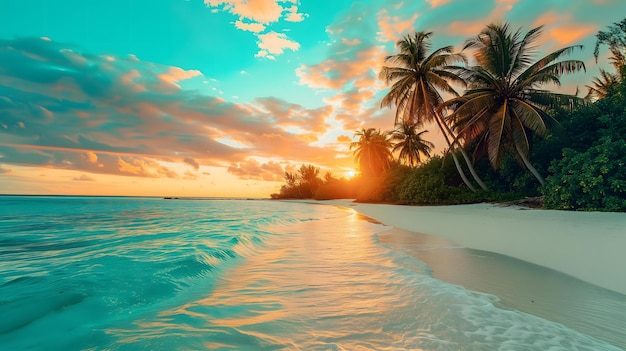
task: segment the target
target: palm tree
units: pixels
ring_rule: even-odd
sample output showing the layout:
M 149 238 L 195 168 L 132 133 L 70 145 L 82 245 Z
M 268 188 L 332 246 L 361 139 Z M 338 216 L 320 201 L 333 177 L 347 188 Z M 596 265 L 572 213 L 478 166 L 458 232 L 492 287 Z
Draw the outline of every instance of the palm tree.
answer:
M 601 99 L 607 96 L 618 88 L 620 81 L 618 74 L 612 74 L 600 68 L 600 77 L 595 77 L 592 82 L 593 86 L 587 85 L 588 91 L 586 98 L 592 100 Z
M 528 158 L 530 145 L 528 131 L 533 132 L 541 136 L 547 134 L 547 124 L 553 120 L 545 111 L 554 106 L 569 106 L 582 102 L 582 99 L 571 95 L 554 93 L 540 88 L 549 83 L 560 85 L 560 75 L 585 70 L 584 62 L 576 60 L 556 61 L 564 56 L 583 46 L 570 46 L 551 53 L 533 63 L 534 43 L 540 34 L 542 26 L 532 29 L 522 37 L 521 30 L 511 33 L 508 24 L 490 24 L 477 37 L 467 40 L 464 50 L 470 48 L 475 49 L 474 57 L 478 65 L 469 67 L 459 67 L 453 71 L 468 82 L 469 88 L 462 97 L 453 98 L 443 104 L 441 108 L 451 108 L 455 111 L 448 117 L 459 137 L 467 143 L 476 142 L 475 157 L 486 153 L 495 170 L 499 167 L 506 153 L 510 151 L 528 168 L 541 184 L 545 184 L 543 178 L 531 164 Z
M 611 56 L 609 59 L 619 74 L 625 74 L 624 70 L 626 65 L 626 18 L 621 21 L 614 23 L 610 26 L 608 31 L 599 31 L 596 35 L 597 39 L 594 50 L 594 56 L 597 62 L 599 56 L 600 46 L 604 44 L 608 45 Z
M 390 62 L 394 66 L 384 66 L 378 76 L 391 86 L 390 91 L 384 96 L 381 102 L 381 106 L 389 107 L 393 105 L 397 106 L 395 124 L 406 121 L 419 126 L 429 122 L 436 122 L 443 135 L 450 149 L 454 149 L 450 139 L 451 131 L 436 111 L 436 107 L 444 101 L 439 90 L 455 97 L 459 96 L 448 82 L 452 82 L 464 85 L 464 81 L 449 69 L 451 64 L 465 62 L 465 57 L 460 54 L 454 54 L 452 46 L 446 46 L 438 49 L 429 54 L 431 32 L 417 32 L 412 35 L 408 35 L 396 43 L 399 53 L 386 57 L 385 62 Z M 467 179 L 458 161 L 454 152 L 452 152 L 456 167 L 463 181 L 473 191 L 477 191 Z M 487 188 L 475 172 L 471 163 L 465 152 L 461 149 L 474 178 L 485 191 Z
M 430 157 L 430 152 L 434 146 L 434 144 L 423 139 L 421 136 L 429 131 L 426 130 L 419 132 L 416 125 L 406 121 L 402 121 L 404 122 L 397 124 L 395 129 L 391 135 L 391 140 L 396 141 L 393 150 L 394 152 L 399 151 L 399 160 L 405 160 L 408 165 L 412 167 L 420 163 L 422 159 L 420 155 L 423 154 L 426 158 Z
M 360 138 L 350 144 L 350 150 L 354 149 L 353 153 L 360 166 L 361 173 L 366 176 L 376 176 L 390 167 L 390 163 L 393 158 L 391 151 L 392 144 L 387 133 L 382 133 L 378 130 L 374 128 L 362 129 L 356 132 L 354 137 Z
M 616 91 L 619 85 L 626 77 L 626 18 L 620 22 L 617 22 L 610 26 L 608 31 L 599 31 L 596 35 L 597 40 L 595 45 L 594 54 L 597 64 L 600 50 L 600 46 L 604 44 L 608 45 L 611 54 L 609 60 L 616 70 L 616 73 L 610 73 L 600 68 L 600 77 L 595 77 L 593 81 L 593 86 L 587 86 L 588 90 L 587 98 L 592 99 L 600 99 L 605 97 Z

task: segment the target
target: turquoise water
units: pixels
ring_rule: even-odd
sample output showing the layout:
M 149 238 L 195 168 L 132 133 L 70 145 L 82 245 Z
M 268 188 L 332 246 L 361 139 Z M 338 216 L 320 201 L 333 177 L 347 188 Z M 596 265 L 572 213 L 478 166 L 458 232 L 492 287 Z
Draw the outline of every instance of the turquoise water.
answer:
M 434 278 L 429 267 L 421 260 L 379 242 L 378 238 L 390 228 L 365 220 L 352 210 L 295 203 L 258 200 L 214 200 L 196 201 L 132 198 L 0 197 L 0 350 L 440 350 L 616 350 L 620 348 L 556 322 L 500 306 L 497 296 L 472 291 Z

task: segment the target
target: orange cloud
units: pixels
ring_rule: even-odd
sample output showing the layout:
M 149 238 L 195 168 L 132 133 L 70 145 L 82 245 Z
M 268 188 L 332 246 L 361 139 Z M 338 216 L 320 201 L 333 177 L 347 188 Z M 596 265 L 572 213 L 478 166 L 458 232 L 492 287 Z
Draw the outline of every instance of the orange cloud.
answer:
M 348 143 L 352 141 L 352 138 L 348 136 L 344 135 L 341 135 L 337 137 L 336 140 L 338 143 Z
M 235 22 L 235 27 L 239 29 L 256 33 L 263 32 L 261 31 L 265 30 L 265 25 L 264 25 L 260 23 L 247 23 L 243 22 L 239 20 Z
M 82 156 L 89 162 L 92 163 L 97 163 L 98 159 L 98 158 L 97 154 L 91 151 L 87 151 L 86 153 L 81 155 Z
M 200 166 L 198 162 L 191 158 L 187 157 L 183 159 L 183 162 L 189 165 L 195 169 L 196 170 L 198 170 Z
M 287 9 L 288 13 L 285 18 L 286 21 L 293 22 L 300 22 L 304 20 L 305 15 L 296 11 L 298 11 L 298 7 L 294 5 L 294 6 L 291 7 Z
M 548 33 L 550 37 L 558 42 L 561 46 L 566 45 L 570 45 L 589 35 L 595 33 L 597 30 L 597 26 L 591 25 L 571 24 L 573 25 L 565 25 L 558 27 L 549 29 Z
M 383 9 L 378 14 L 378 25 L 380 30 L 378 33 L 378 40 L 382 42 L 396 41 L 405 35 L 409 32 L 414 30 L 414 25 L 419 16 L 417 13 L 413 14 L 410 18 L 404 20 L 397 16 L 390 16 L 387 10 Z
M 71 180 L 78 181 L 94 181 L 96 180 L 92 177 L 83 174 L 78 177 L 71 178 L 73 179 Z
M 259 48 L 261 49 L 257 56 L 262 57 L 266 57 L 270 58 L 269 54 L 274 55 L 279 55 L 283 53 L 285 49 L 289 49 L 293 51 L 297 51 L 299 49 L 300 45 L 296 42 L 289 39 L 287 37 L 284 33 L 270 32 L 269 33 L 263 34 L 258 35 L 259 42 L 258 43 Z
M 541 15 L 534 21 L 533 26 L 545 26 L 545 30 L 548 38 L 557 42 L 558 46 L 570 45 L 594 33 L 598 30 L 598 26 L 576 22 L 572 18 L 572 14 L 568 13 L 558 13 L 554 11 L 550 11 Z
M 451 2 L 453 0 L 428 0 L 426 1 L 430 4 L 431 8 L 433 8 L 441 6 Z
M 243 162 L 231 165 L 227 170 L 229 173 L 234 175 L 241 179 L 248 180 L 280 181 L 283 180 L 284 172 L 285 172 L 279 163 L 272 161 L 262 164 L 255 159 L 251 158 Z
M 177 173 L 157 163 L 157 162 L 140 159 L 132 159 L 128 162 L 120 157 L 118 160 L 119 171 L 126 174 L 145 177 L 159 178 L 160 177 L 177 178 L 179 177 Z
M 4 168 L 0 165 L 0 174 L 9 174 L 13 172 L 13 170 L 12 169 Z
M 356 57 L 351 60 L 336 60 L 330 59 L 315 65 L 308 66 L 303 64 L 295 71 L 300 80 L 300 84 L 306 85 L 313 88 L 320 88 L 339 89 L 351 81 L 360 79 L 372 84 L 374 88 L 379 82 L 377 78 L 378 70 L 382 65 L 386 54 L 383 46 L 373 46 L 356 52 Z
M 196 76 L 200 76 L 203 74 L 197 70 L 184 70 L 178 67 L 170 67 L 168 71 L 164 73 L 158 75 L 158 77 L 161 81 L 166 83 L 179 89 L 181 88 L 177 83 L 181 81 L 186 80 L 192 78 Z
M 276 0 L 204 0 L 206 6 L 215 7 L 223 6 L 223 9 L 236 15 L 242 18 L 246 18 L 261 23 L 270 23 L 278 21 L 282 13 L 283 9 Z
M 456 35 L 473 36 L 480 32 L 484 27 L 486 25 L 490 23 L 500 21 L 504 18 L 506 14 L 512 10 L 514 6 L 520 0 L 497 0 L 494 8 L 488 15 L 481 19 L 474 21 L 454 21 L 448 26 L 447 31 L 449 35 Z

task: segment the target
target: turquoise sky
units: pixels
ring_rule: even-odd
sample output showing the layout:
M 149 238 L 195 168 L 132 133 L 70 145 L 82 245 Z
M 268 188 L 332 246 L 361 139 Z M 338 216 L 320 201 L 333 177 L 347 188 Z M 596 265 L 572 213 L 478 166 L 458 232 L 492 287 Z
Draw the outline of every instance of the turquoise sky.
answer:
M 337 0 L 123 0 L 97 1 L 71 0 L 2 0 L 0 19 L 0 193 L 161 194 L 165 188 L 169 194 L 213 196 L 266 196 L 278 188 L 284 172 L 309 162 L 340 175 L 347 174 L 354 166 L 347 144 L 355 130 L 364 127 L 393 128 L 393 111 L 379 109 L 379 101 L 386 88 L 376 77 L 385 56 L 393 53 L 394 42 L 410 31 L 433 30 L 434 46 L 459 45 L 490 22 L 506 21 L 525 30 L 545 24 L 540 54 L 569 45 L 583 44 L 586 48 L 570 58 L 586 61 L 588 72 L 564 78 L 563 90 L 570 93 L 583 88 L 599 70 L 592 57 L 595 34 L 626 15 L 626 0 L 412 0 L 341 1 Z M 439 137 L 434 132 L 430 135 L 436 144 Z

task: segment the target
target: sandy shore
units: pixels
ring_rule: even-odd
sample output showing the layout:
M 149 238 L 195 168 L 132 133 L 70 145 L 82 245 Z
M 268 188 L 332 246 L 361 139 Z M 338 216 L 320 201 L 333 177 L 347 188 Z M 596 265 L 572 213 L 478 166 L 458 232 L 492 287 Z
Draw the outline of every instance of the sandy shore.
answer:
M 582 280 L 626 295 L 626 213 L 574 212 L 543 210 L 530 210 L 517 207 L 504 207 L 487 204 L 460 205 L 454 206 L 426 207 L 355 203 L 350 200 L 317 201 L 317 203 L 349 207 L 367 216 L 393 227 L 439 236 L 449 239 L 464 247 L 498 253 L 550 268 L 567 274 Z

